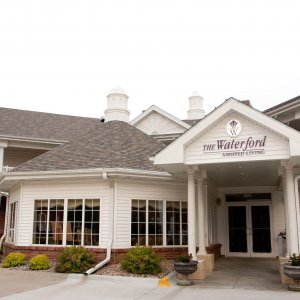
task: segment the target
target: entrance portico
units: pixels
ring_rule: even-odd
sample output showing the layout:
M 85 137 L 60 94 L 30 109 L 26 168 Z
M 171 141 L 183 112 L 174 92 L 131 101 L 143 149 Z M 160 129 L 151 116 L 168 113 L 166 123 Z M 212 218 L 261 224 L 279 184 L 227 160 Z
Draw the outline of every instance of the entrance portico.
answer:
M 188 192 L 188 239 L 188 250 L 195 258 L 206 254 L 205 247 L 211 244 L 218 243 L 222 244 L 222 254 L 226 256 L 265 257 L 273 257 L 295 253 L 300 253 L 299 194 L 298 184 L 300 171 L 300 133 L 230 97 L 227 101 L 155 156 L 154 163 L 160 166 L 175 176 L 182 178 L 187 178 Z M 278 245 L 278 236 L 280 232 L 287 232 L 287 249 L 284 254 Z

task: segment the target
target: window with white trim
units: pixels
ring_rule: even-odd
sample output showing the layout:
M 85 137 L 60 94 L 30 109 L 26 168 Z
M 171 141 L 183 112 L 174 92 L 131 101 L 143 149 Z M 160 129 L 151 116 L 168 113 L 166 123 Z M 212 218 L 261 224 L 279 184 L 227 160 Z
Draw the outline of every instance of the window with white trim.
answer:
M 34 211 L 33 236 L 33 244 L 63 245 L 63 236 L 64 214 L 64 199 L 42 199 L 40 200 L 35 200 Z
M 132 199 L 131 206 L 131 245 L 134 246 L 138 245 L 161 246 L 167 245 L 174 246 L 187 245 L 187 203 L 182 201 L 147 200 L 137 199 Z
M 11 242 L 15 242 L 16 217 L 16 212 L 17 202 L 14 202 L 10 204 L 9 224 L 8 233 L 8 241 Z
M 34 205 L 33 239 L 33 244 L 48 245 L 76 245 L 99 246 L 100 224 L 100 199 L 43 199 L 39 200 L 35 200 Z
M 188 235 L 187 226 L 187 202 L 166 201 L 166 214 L 167 236 L 167 245 L 187 245 L 187 239 Z
M 100 199 L 69 199 L 68 202 L 67 232 L 66 245 L 76 245 L 97 246 L 99 245 L 100 223 Z

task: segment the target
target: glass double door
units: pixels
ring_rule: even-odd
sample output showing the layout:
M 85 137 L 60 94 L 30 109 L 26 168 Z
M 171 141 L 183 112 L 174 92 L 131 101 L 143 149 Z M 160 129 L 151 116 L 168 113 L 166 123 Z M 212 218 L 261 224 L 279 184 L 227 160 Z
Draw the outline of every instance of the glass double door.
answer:
M 228 244 L 227 255 L 230 256 L 259 257 L 272 257 L 272 251 L 270 219 L 270 204 L 266 203 L 228 203 L 227 207 L 228 223 Z

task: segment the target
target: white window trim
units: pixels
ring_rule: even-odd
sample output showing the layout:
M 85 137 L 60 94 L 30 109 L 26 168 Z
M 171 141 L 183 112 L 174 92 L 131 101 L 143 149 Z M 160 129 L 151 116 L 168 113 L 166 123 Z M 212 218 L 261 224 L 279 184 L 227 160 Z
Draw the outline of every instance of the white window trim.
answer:
M 14 202 L 9 203 L 9 218 L 8 235 L 8 241 L 12 243 L 15 243 L 16 237 L 16 231 L 17 225 L 16 227 L 17 215 L 18 201 L 14 201 Z M 11 219 L 12 208 L 14 205 L 14 219 L 13 224 L 14 222 L 14 228 L 11 228 Z M 11 231 L 13 231 L 13 238 L 11 238 Z
M 141 200 L 146 201 L 146 225 L 145 236 L 146 234 L 145 241 L 145 246 L 149 246 L 148 239 L 149 241 L 148 229 L 148 225 L 149 225 L 148 221 L 149 215 L 148 205 L 148 201 L 163 201 L 163 245 L 150 245 L 150 247 L 157 248 L 171 248 L 186 247 L 189 245 L 183 245 L 182 242 L 182 234 L 183 236 L 182 229 L 182 203 L 187 203 L 187 201 L 181 200 L 176 201 L 176 200 L 157 199 L 147 198 L 149 199 L 135 197 L 137 198 L 132 198 L 130 204 L 130 247 L 135 247 L 131 245 L 131 240 L 132 232 L 131 234 L 132 214 L 132 201 L 135 200 Z M 167 214 L 166 205 L 167 201 L 170 202 L 179 202 L 180 204 L 180 245 L 167 245 Z
M 33 204 L 33 211 L 35 211 L 34 206 L 35 208 L 35 201 L 43 200 L 47 200 L 48 201 L 47 214 L 47 225 L 46 244 L 38 244 L 32 243 L 31 245 L 35 246 L 46 247 L 70 247 L 73 245 L 68 245 L 66 244 L 67 240 L 67 227 L 68 205 L 68 200 L 71 199 L 79 199 L 83 201 L 82 218 L 82 224 L 84 224 L 85 218 L 85 200 L 94 199 L 98 199 L 100 200 L 99 223 L 99 241 L 98 245 L 90 246 L 92 245 L 84 245 L 84 226 L 82 226 L 81 238 L 81 242 L 80 246 L 82 246 L 88 248 L 98 248 L 101 246 L 101 242 L 102 234 L 101 236 L 102 215 L 101 202 L 102 204 L 101 197 L 97 196 L 95 197 L 69 197 L 67 198 L 57 197 L 34 199 Z M 63 240 L 61 245 L 55 244 L 48 244 L 49 232 L 49 216 L 50 204 L 50 200 L 64 200 L 63 229 Z M 34 229 L 32 226 L 31 239 L 32 240 Z M 33 215 L 33 219 L 32 224 L 34 224 L 34 213 Z M 7 229 L 10 230 L 10 228 Z

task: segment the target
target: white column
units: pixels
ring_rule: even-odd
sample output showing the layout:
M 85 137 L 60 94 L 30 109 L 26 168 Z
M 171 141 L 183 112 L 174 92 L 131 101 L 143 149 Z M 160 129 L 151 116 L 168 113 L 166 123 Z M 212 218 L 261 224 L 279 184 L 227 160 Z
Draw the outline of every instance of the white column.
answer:
M 189 172 L 188 175 L 188 251 L 189 255 L 191 253 L 193 257 L 193 259 L 197 259 L 196 254 L 196 231 L 195 233 L 196 224 L 195 219 L 196 221 L 195 212 L 195 179 L 194 172 Z
M 283 174 L 283 188 L 284 206 L 285 216 L 285 220 L 286 228 L 285 226 L 286 232 L 286 242 L 287 240 L 286 247 L 286 251 L 285 255 L 288 257 L 290 254 L 290 247 L 289 242 L 290 238 L 289 231 L 289 225 L 288 210 L 288 206 L 287 195 L 285 174 Z
M 197 181 L 198 183 L 198 222 L 199 226 L 198 230 L 199 238 L 199 250 L 197 254 L 203 255 L 207 254 L 206 251 L 206 247 L 205 228 L 205 200 L 204 189 L 204 185 L 203 183 L 204 179 L 200 178 L 199 177 Z
M 0 173 L 4 172 L 3 171 L 3 167 L 4 155 L 4 147 L 1 147 L 0 145 Z
M 285 184 L 286 194 L 285 192 L 286 197 L 285 201 L 287 201 L 287 211 L 289 224 L 288 229 L 289 227 L 289 240 L 287 241 L 289 245 L 290 253 L 290 254 L 295 253 L 297 254 L 299 252 L 298 245 L 297 223 L 296 210 L 296 205 L 295 198 L 294 187 L 293 168 L 289 166 L 285 166 Z

